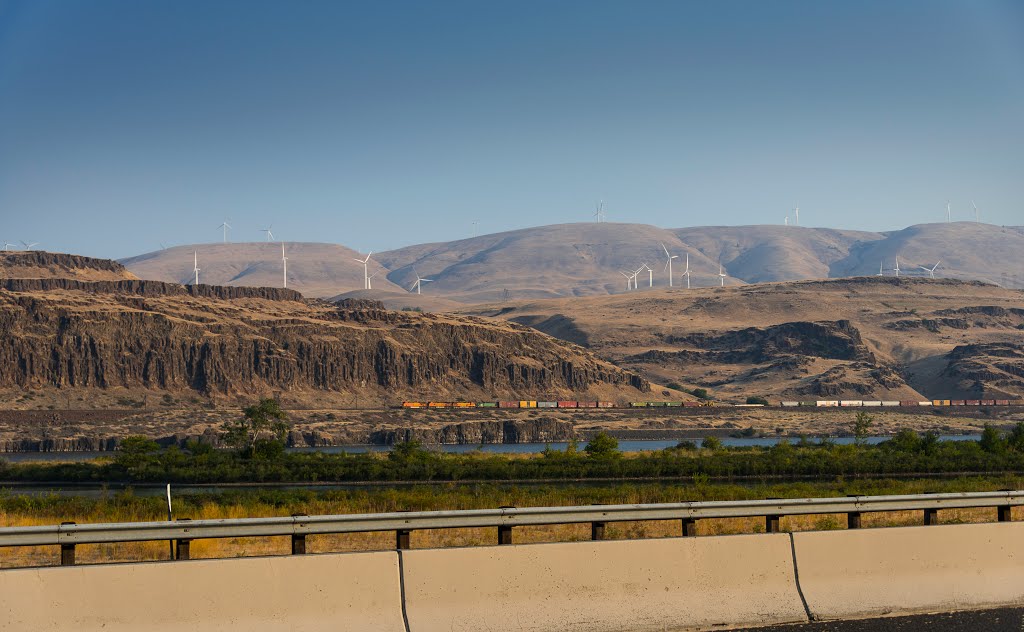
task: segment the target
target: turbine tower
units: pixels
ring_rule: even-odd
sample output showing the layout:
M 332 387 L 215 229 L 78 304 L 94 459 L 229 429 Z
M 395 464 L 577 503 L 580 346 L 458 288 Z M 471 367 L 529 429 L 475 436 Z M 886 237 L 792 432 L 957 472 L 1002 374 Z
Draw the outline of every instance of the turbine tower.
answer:
M 724 288 L 724 282 L 727 275 L 723 271 L 721 261 L 720 263 L 720 269 L 718 275 L 720 278 L 720 286 Z
M 11 249 L 9 248 L 15 245 L 5 241 L 3 249 L 5 251 L 7 251 Z
M 266 235 L 266 241 L 269 242 L 273 240 L 274 236 L 271 230 L 272 226 L 273 225 L 271 225 L 264 229 L 261 229 L 261 232 L 264 232 Z
M 199 278 L 199 274 L 200 270 L 198 267 L 197 251 L 194 251 L 194 285 L 198 285 L 200 283 Z
M 414 287 L 417 294 L 421 294 L 421 282 L 432 282 L 433 279 L 421 278 L 418 274 L 414 268 L 414 273 L 416 276 L 416 282 L 410 288 L 410 293 Z
M 976 205 L 972 199 L 971 203 L 974 210 L 975 216 L 975 221 L 980 224 L 980 215 L 978 207 Z
M 875 276 L 884 276 L 883 268 L 884 264 L 884 260 L 880 262 L 880 266 L 879 273 Z
M 372 253 L 372 251 L 367 254 L 366 259 L 361 259 L 355 258 L 354 260 L 358 262 L 363 264 L 364 268 L 364 289 L 370 289 L 370 277 L 368 273 L 368 262 Z
M 225 220 L 218 228 L 222 229 L 223 233 L 223 242 L 227 244 L 227 232 L 231 227 L 229 223 Z
M 951 217 L 950 202 L 951 201 L 947 200 L 946 211 L 947 223 L 951 223 Z
M 649 287 L 653 287 L 653 270 L 644 262 L 638 270 L 637 270 L 636 274 L 640 273 L 646 269 L 649 273 Z
M 667 259 L 665 268 L 668 272 L 669 282 L 669 286 L 673 288 L 672 260 L 679 257 L 670 254 L 664 244 L 661 244 L 663 249 L 665 252 Z
M 789 226 L 789 218 L 788 214 L 785 218 L 784 222 L 785 226 Z
M 941 261 L 936 263 L 933 267 L 929 268 L 923 266 L 919 266 L 919 268 L 928 272 L 931 279 L 935 279 L 935 271 L 938 267 Z
M 898 254 L 895 257 L 895 269 L 894 267 L 895 276 L 898 278 L 900 274 L 900 270 L 898 258 Z
M 382 267 L 367 277 L 366 281 L 366 285 L 367 285 L 366 289 L 372 289 L 372 278 L 378 274 L 386 268 Z
M 688 253 L 686 253 L 685 264 L 685 269 L 683 274 L 686 278 L 686 285 L 687 289 L 690 289 L 690 273 L 688 259 Z
M 798 206 L 794 208 L 795 218 L 795 222 L 794 222 L 796 226 L 799 226 L 800 222 L 799 217 L 799 208 Z
M 594 216 L 597 223 L 601 223 L 605 221 L 605 214 L 603 204 L 603 199 L 597 203 L 597 204 Z
M 632 283 L 633 279 L 631 275 L 627 274 L 624 272 L 620 271 L 620 274 L 626 278 L 627 282 L 627 291 L 631 290 L 632 288 Z
M 283 287 L 287 289 L 287 263 L 288 259 L 285 255 L 285 245 L 283 241 L 281 244 L 282 259 L 283 267 Z

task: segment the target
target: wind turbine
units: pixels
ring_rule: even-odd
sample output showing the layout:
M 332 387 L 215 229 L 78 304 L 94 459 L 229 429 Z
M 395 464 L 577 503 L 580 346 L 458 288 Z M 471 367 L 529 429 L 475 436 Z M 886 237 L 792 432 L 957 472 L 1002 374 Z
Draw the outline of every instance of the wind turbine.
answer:
M 421 282 L 432 282 L 433 280 L 425 278 L 421 278 L 418 274 L 414 268 L 414 273 L 416 276 L 416 282 L 410 288 L 410 293 L 414 287 L 417 294 L 421 294 Z
M 27 243 L 24 241 L 19 242 L 22 244 L 25 250 L 32 250 L 35 246 L 39 245 L 39 242 Z
M 283 269 L 283 287 L 287 289 L 287 258 L 285 255 L 285 245 L 283 241 L 281 244 L 282 257 Z
M 669 286 L 673 288 L 672 260 L 679 257 L 670 254 L 664 244 L 661 244 L 667 258 L 665 269 L 667 269 L 669 278 Z
M 266 241 L 269 242 L 273 240 L 274 236 L 271 230 L 272 226 L 273 225 L 271 225 L 264 229 L 261 229 L 261 232 L 264 232 L 266 235 Z
M 226 220 L 217 228 L 223 229 L 223 242 L 227 244 L 227 232 L 231 227 Z
M 947 202 L 946 209 L 947 223 L 951 223 L 951 217 L 950 202 L 948 199 Z
M 785 218 L 784 223 L 785 221 L 785 226 L 788 226 L 789 224 L 789 218 L 788 214 Z
M 799 208 L 798 206 L 794 208 L 795 218 L 795 225 L 799 226 L 800 223 L 799 218 Z
M 884 260 L 880 262 L 880 266 L 879 273 L 875 276 L 884 276 L 883 268 L 884 264 Z
M 935 271 L 938 267 L 941 261 L 935 264 L 932 268 L 928 268 L 923 266 L 919 266 L 919 268 L 928 272 L 930 276 L 933 280 L 936 276 L 934 275 Z
M 12 244 L 8 242 L 6 242 L 5 241 L 3 250 L 6 251 L 10 250 L 10 247 L 15 246 L 15 244 Z
M 382 271 L 386 269 L 382 267 L 376 271 L 372 274 L 367 277 L 366 281 L 366 285 L 367 285 L 366 289 L 372 289 L 372 284 L 371 282 L 373 277 L 374 277 Z
M 980 223 L 980 214 L 978 208 L 972 199 L 971 203 L 974 210 L 975 216 L 975 221 L 979 223 Z
M 197 251 L 194 251 L 194 285 L 199 285 L 199 274 L 200 270 L 198 267 Z
M 895 266 L 894 270 L 896 278 L 897 277 L 899 277 L 900 271 L 899 263 L 898 259 L 898 255 L 896 255 L 895 258 Z
M 370 285 L 368 271 L 368 262 L 372 253 L 372 251 L 367 254 L 366 259 L 361 259 L 355 258 L 354 260 L 358 262 L 363 264 L 364 268 L 364 289 L 370 289 Z
M 597 223 L 603 223 L 605 214 L 603 207 L 603 200 L 597 203 L 596 209 L 594 214 Z
M 477 236 L 477 230 L 479 222 L 478 220 L 474 220 L 473 222 L 472 220 L 472 236 L 475 237 Z
M 686 253 L 685 264 L 685 269 L 683 275 L 686 277 L 687 289 L 690 289 L 690 273 L 688 261 L 688 253 Z
M 727 275 L 723 271 L 721 261 L 720 263 L 720 269 L 718 275 L 720 278 L 720 286 L 724 288 L 724 282 Z
M 638 274 L 646 269 L 649 273 L 649 287 L 653 287 L 653 270 L 645 263 L 643 263 L 636 273 Z
M 627 291 L 631 290 L 632 289 L 632 285 L 633 277 L 630 275 L 620 271 L 620 274 L 626 278 L 627 280 Z

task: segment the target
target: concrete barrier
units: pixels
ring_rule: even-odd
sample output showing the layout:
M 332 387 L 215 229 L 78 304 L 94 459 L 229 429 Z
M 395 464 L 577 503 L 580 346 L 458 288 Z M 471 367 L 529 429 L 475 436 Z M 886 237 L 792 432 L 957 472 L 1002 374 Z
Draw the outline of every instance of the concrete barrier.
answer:
M 0 571 L 0 629 L 13 632 L 90 631 L 118 632 L 156 630 L 163 632 L 208 631 L 364 631 L 404 632 L 397 553 L 391 552 L 184 561 L 171 563 L 116 564 Z
M 581 632 L 622 630 L 641 631 L 804 621 L 808 620 L 794 578 L 791 542 L 786 534 L 589 542 L 404 551 L 403 555 L 407 614 L 412 632 L 502 630 L 533 631 L 570 630 Z
M 800 584 L 811 614 L 816 618 L 831 619 L 874 616 L 887 614 L 972 609 L 1024 603 L 1024 523 L 993 523 L 987 524 L 955 525 L 795 533 L 794 539 Z

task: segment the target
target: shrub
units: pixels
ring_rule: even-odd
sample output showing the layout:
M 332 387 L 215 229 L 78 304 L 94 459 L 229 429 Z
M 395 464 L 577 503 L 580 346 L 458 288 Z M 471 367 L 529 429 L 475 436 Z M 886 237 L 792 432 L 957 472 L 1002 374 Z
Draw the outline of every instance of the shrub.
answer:
M 685 391 L 684 387 L 680 383 L 672 381 L 666 384 L 667 388 L 679 391 Z
M 610 436 L 603 432 L 599 432 L 589 441 L 584 450 L 589 456 L 597 458 L 608 458 L 622 456 L 618 446 L 618 440 Z
M 757 396 L 749 396 L 746 400 L 747 404 L 759 405 L 768 406 L 769 402 L 766 398 Z
M 723 447 L 721 441 L 717 437 L 713 436 L 708 436 L 703 438 L 702 443 L 702 448 L 712 450 L 719 450 Z
M 690 394 L 699 399 L 703 400 L 707 400 L 710 398 L 709 394 L 707 390 L 703 388 L 695 388 L 690 391 Z

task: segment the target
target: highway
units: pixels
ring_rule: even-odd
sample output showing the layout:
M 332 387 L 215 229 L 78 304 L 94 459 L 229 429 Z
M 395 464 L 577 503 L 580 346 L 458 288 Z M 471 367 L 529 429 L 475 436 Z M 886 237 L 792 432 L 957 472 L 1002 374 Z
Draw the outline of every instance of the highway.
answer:
M 880 618 L 859 620 L 821 622 L 805 624 L 791 624 L 767 627 L 751 628 L 743 628 L 742 631 L 757 632 L 773 631 L 784 632 L 912 632 L 918 630 L 927 630 L 931 632 L 1024 632 L 1024 608 L 1002 608 L 990 610 Z

